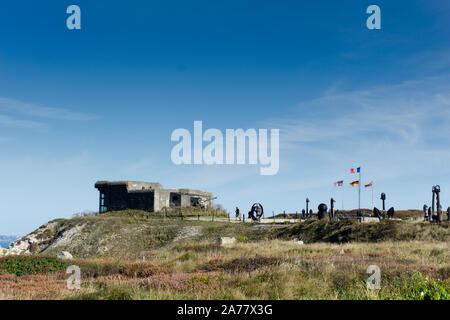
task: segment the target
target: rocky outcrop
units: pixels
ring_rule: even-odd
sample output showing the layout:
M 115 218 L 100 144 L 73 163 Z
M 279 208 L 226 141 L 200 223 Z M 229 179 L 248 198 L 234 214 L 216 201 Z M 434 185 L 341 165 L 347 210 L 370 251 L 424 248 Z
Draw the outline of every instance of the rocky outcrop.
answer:
M 217 239 L 217 243 L 222 246 L 235 244 L 237 241 L 238 240 L 234 237 L 221 237 Z
M 73 259 L 72 253 L 71 255 L 69 252 L 65 251 L 61 251 L 61 252 L 57 254 L 57 258 L 65 260 L 68 259 Z
M 52 221 L 43 225 L 39 228 L 31 233 L 15 241 L 10 244 L 8 254 L 11 255 L 18 255 L 25 254 L 40 253 L 52 247 L 55 247 L 59 245 L 63 246 L 71 242 L 76 235 L 82 230 L 83 226 L 81 225 L 62 225 L 56 221 Z
M 9 245 L 9 250 L 8 254 L 14 255 L 25 254 L 29 254 L 33 253 L 33 247 L 34 249 L 39 242 L 38 238 L 37 240 L 37 235 L 33 234 L 29 234 L 29 235 L 15 241 Z

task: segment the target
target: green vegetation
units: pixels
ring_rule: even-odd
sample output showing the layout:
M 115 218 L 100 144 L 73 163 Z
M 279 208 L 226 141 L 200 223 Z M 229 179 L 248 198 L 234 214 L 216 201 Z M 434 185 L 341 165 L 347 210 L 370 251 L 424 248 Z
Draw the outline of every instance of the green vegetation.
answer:
M 248 237 L 247 236 L 243 236 L 239 235 L 237 237 L 236 235 L 236 240 L 239 242 L 246 242 L 248 241 Z
M 450 300 L 450 287 L 447 283 L 443 282 L 438 282 L 428 279 L 428 277 L 424 277 L 419 271 L 409 274 L 408 281 L 402 279 L 398 289 L 398 295 L 405 297 L 405 299 L 420 300 Z
M 0 274 L 13 274 L 19 276 L 34 274 L 41 274 L 54 273 L 65 269 L 68 265 L 67 263 L 57 258 L 52 257 L 38 256 L 9 256 L 0 258 Z
M 417 300 L 428 299 L 450 299 L 450 280 L 449 273 L 443 273 L 441 269 L 450 267 L 449 254 L 444 243 L 407 242 L 357 243 L 343 245 L 323 244 L 298 245 L 290 241 L 273 240 L 256 243 L 240 243 L 234 247 L 224 248 L 215 246 L 210 243 L 187 243 L 180 247 L 175 245 L 153 251 L 152 268 L 160 267 L 149 276 L 142 273 L 129 272 L 126 278 L 105 282 L 101 275 L 96 279 L 86 279 L 89 284 L 88 289 L 65 298 L 72 299 L 319 299 L 411 299 Z M 369 276 L 366 272 L 367 267 L 374 264 L 381 268 L 381 289 L 369 290 L 366 283 Z M 146 262 L 140 262 L 130 269 L 137 268 L 141 271 Z M 122 274 L 121 268 L 116 268 L 118 274 Z M 345 253 L 339 254 L 342 249 Z
M 44 233 L 47 237 L 53 237 L 55 235 L 55 231 L 48 229 L 49 230 L 45 230 Z
M 450 238 L 450 224 L 444 224 L 440 225 L 427 223 L 414 223 L 392 220 L 386 220 L 376 223 L 360 223 L 355 220 L 332 221 L 311 219 L 280 230 L 275 236 L 277 238 L 295 238 L 300 237 L 303 241 L 308 243 L 320 241 L 326 242 L 341 243 L 354 241 L 363 242 L 374 242 L 392 240 L 429 240 L 448 241 Z
M 234 237 L 240 242 L 251 242 L 274 239 L 285 240 L 292 240 L 300 238 L 304 243 L 325 242 L 335 243 L 358 242 L 374 242 L 395 240 L 446 241 L 450 238 L 450 224 L 445 223 L 441 225 L 409 221 L 386 220 L 376 223 L 361 223 L 351 219 L 339 221 L 332 221 L 311 219 L 301 223 L 281 224 L 236 223 L 223 222 L 206 219 L 197 221 L 195 217 L 186 217 L 182 219 L 175 217 L 164 218 L 151 216 L 145 211 L 128 210 L 121 212 L 112 212 L 99 216 L 86 216 L 54 222 L 44 228 L 37 230 L 36 238 L 41 241 L 33 244 L 32 252 L 50 256 L 54 256 L 61 251 L 68 251 L 74 256 L 81 258 L 109 257 L 122 258 L 138 258 L 142 252 L 167 246 L 174 241 L 214 241 L 220 237 Z M 58 239 L 56 246 L 53 239 Z
M 0 259 L 0 298 L 17 299 L 257 299 L 450 299 L 450 251 L 447 246 L 450 236 L 450 225 L 423 223 L 415 221 L 384 221 L 377 223 L 360 223 L 354 220 L 331 221 L 311 219 L 305 222 L 286 225 L 282 224 L 234 223 L 173 217 L 164 218 L 151 216 L 146 212 L 129 211 L 82 217 L 58 221 L 37 231 L 43 233 L 50 228 L 58 242 L 43 236 L 32 250 L 41 253 L 27 256 L 8 256 Z M 76 258 L 69 263 L 81 267 L 82 288 L 77 291 L 67 290 L 65 284 L 67 262 L 50 257 L 61 251 L 69 251 Z M 366 272 L 369 265 L 378 265 L 381 271 L 381 290 L 367 290 L 366 281 L 369 276 Z M 217 237 L 235 237 L 238 241 L 235 245 L 221 246 L 217 243 Z M 305 244 L 294 241 L 300 238 Z

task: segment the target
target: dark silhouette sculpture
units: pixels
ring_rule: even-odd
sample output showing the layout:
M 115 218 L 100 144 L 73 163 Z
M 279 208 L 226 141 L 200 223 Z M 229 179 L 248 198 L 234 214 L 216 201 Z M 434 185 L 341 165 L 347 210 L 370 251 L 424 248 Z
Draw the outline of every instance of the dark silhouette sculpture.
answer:
M 329 215 L 330 219 L 333 219 L 334 217 L 334 203 L 336 202 L 332 197 L 330 200 L 330 210 Z
M 321 220 L 325 218 L 326 218 L 328 208 L 326 204 L 322 203 L 320 205 L 319 203 L 318 210 L 318 219 Z
M 309 198 L 306 198 L 306 210 L 307 214 L 309 211 L 308 210 L 309 202 L 310 202 Z M 310 216 L 311 218 L 311 215 Z
M 380 198 L 382 201 L 382 210 L 385 211 L 385 205 L 386 195 L 383 191 L 383 193 L 381 193 L 381 197 Z
M 373 216 L 375 217 L 379 217 L 377 218 L 381 219 L 383 218 L 382 214 L 379 209 L 378 210 L 375 206 L 373 209 Z
M 432 187 L 432 217 L 431 215 L 432 221 L 438 222 L 441 222 L 442 220 L 442 208 L 440 202 L 440 186 L 438 185 Z M 436 199 L 437 212 L 435 216 L 435 213 L 435 201 Z
M 254 203 L 251 208 L 251 209 L 248 213 L 248 217 L 255 221 L 259 220 L 262 217 L 263 213 L 263 206 L 259 203 Z
M 393 218 L 395 213 L 394 209 L 392 206 L 387 212 L 387 217 L 389 218 Z

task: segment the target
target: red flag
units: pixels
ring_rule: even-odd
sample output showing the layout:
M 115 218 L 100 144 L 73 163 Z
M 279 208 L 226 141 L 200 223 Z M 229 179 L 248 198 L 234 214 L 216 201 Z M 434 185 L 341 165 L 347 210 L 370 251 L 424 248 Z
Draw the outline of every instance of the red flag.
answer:
M 372 187 L 373 186 L 373 182 L 369 182 L 371 183 L 365 185 L 365 187 Z

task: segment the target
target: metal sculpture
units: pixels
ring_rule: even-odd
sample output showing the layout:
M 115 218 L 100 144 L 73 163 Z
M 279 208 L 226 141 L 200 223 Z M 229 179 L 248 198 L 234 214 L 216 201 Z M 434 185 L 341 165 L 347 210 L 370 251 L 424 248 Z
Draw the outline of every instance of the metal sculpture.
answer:
M 425 204 L 423 207 L 424 217 L 424 221 L 428 221 L 428 206 Z
M 321 220 L 325 218 L 326 217 L 328 208 L 326 204 L 322 203 L 320 205 L 319 203 L 318 210 L 318 219 Z
M 259 203 L 254 203 L 251 208 L 251 209 L 248 213 L 248 217 L 255 221 L 259 220 L 262 217 L 263 213 L 263 206 Z
M 387 212 L 387 217 L 389 218 L 393 218 L 395 213 L 395 211 L 393 207 L 391 207 Z
M 306 213 L 305 209 L 302 209 L 302 219 L 305 219 L 306 217 Z
M 336 202 L 332 197 L 330 200 L 330 211 L 329 215 L 330 219 L 334 219 L 334 203 Z
M 308 210 L 308 206 L 310 201 L 309 198 L 306 198 L 306 210 L 307 214 L 309 211 Z M 311 218 L 311 215 L 310 216 Z
M 440 222 L 442 214 L 442 208 L 440 202 L 440 186 L 438 185 L 432 187 L 432 215 L 431 217 L 433 221 Z M 436 216 L 435 214 L 435 201 L 436 199 L 437 212 Z
M 386 195 L 383 191 L 383 193 L 381 193 L 381 197 L 380 198 L 382 201 L 382 210 L 385 211 L 385 205 Z
M 373 210 L 373 216 L 375 217 L 379 217 L 377 218 L 381 219 L 383 218 L 382 214 L 379 209 L 378 210 L 375 206 Z

